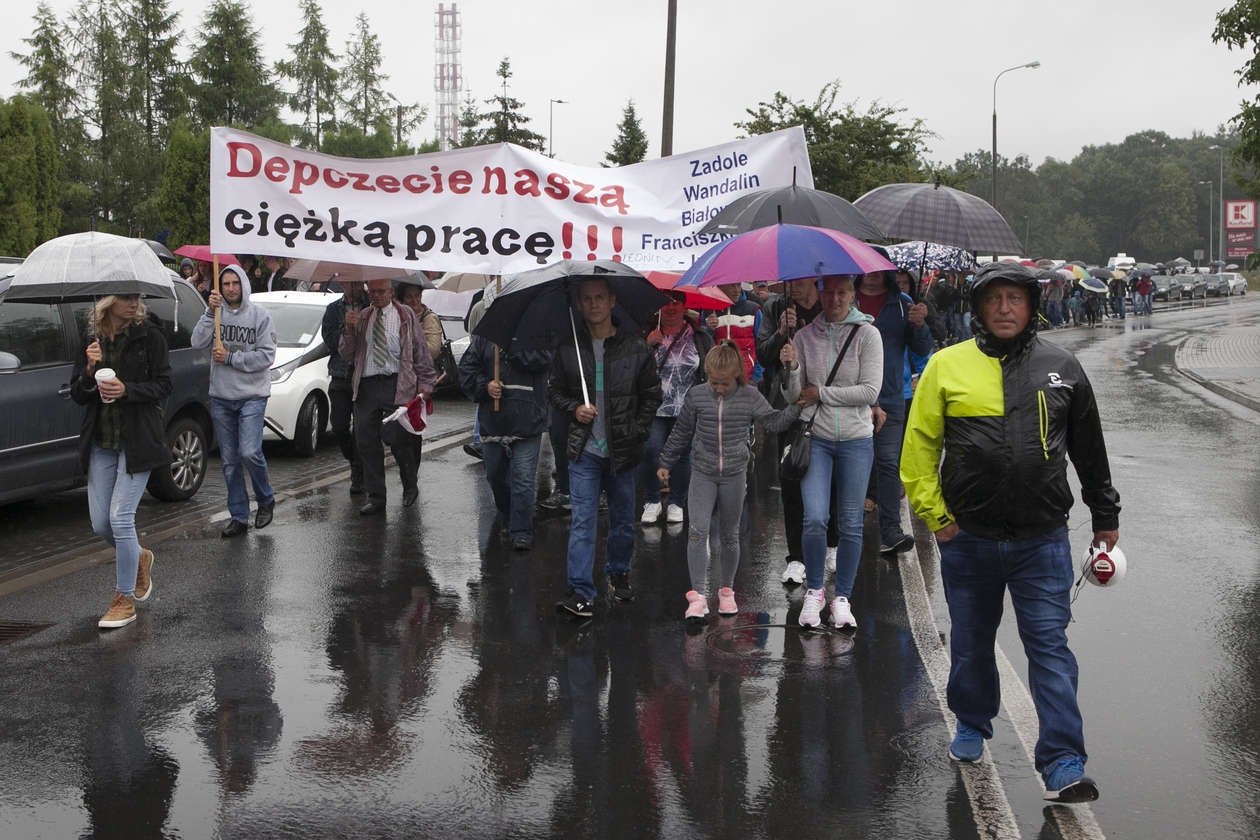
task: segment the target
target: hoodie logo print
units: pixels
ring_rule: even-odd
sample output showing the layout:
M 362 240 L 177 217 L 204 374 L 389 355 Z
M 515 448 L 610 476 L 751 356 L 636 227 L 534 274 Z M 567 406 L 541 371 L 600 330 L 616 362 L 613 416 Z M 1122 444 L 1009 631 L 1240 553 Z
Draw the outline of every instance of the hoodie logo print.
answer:
M 1056 372 L 1051 372 L 1048 374 L 1049 386 L 1052 388 L 1063 388 L 1071 390 L 1073 386 L 1062 381 L 1060 375 Z

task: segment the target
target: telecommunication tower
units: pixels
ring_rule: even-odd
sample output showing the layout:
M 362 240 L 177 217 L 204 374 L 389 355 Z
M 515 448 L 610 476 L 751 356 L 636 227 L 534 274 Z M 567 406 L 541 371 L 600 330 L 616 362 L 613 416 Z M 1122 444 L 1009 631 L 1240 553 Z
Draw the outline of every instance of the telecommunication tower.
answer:
M 437 104 L 436 124 L 438 141 L 442 150 L 451 149 L 459 140 L 459 110 L 462 85 L 461 50 L 461 27 L 457 3 L 438 3 L 435 15 L 436 41 L 435 46 L 435 71 L 434 82 Z

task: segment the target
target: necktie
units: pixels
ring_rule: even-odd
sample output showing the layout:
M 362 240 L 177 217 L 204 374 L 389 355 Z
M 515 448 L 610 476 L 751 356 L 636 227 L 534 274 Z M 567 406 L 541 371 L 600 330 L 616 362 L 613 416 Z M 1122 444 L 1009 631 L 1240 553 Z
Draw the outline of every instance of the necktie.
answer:
M 376 313 L 373 329 L 373 359 L 377 368 L 381 370 L 385 368 L 388 357 L 388 351 L 383 311 L 378 309 Z

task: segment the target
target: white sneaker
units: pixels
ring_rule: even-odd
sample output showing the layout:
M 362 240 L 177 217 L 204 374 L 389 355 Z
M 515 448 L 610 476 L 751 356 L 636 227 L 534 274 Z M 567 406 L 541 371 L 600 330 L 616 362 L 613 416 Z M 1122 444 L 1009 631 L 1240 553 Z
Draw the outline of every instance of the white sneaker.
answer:
M 848 627 L 856 628 L 857 624 L 856 620 L 851 611 L 851 607 L 847 598 L 843 596 L 836 596 L 831 603 L 831 611 L 830 622 L 833 627 L 837 629 L 842 629 Z
M 828 547 L 826 550 L 826 570 L 829 572 L 834 573 L 836 569 L 837 553 L 837 547 Z
M 804 598 L 798 621 L 800 626 L 814 628 L 820 626 L 821 622 L 820 614 L 825 600 L 823 589 L 807 589 Z
M 787 564 L 781 579 L 784 584 L 800 584 L 804 582 L 806 571 L 802 562 L 796 561 L 792 561 Z
M 649 502 L 644 505 L 641 521 L 642 524 L 653 524 L 657 522 L 660 516 L 662 509 L 661 503 L 657 502 Z
M 672 503 L 668 505 L 666 512 L 666 519 L 667 523 L 681 523 L 684 519 L 684 509 L 680 506 Z

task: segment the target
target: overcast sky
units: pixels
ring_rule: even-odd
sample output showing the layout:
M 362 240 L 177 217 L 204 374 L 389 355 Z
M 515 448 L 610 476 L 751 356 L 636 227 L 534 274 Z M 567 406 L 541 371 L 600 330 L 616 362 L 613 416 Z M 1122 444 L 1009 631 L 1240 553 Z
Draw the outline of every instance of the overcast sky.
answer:
M 1211 43 L 1210 34 L 1223 0 L 1063 0 L 1057 2 L 894 0 L 841 4 L 825 0 L 679 0 L 674 152 L 679 153 L 733 139 L 744 110 L 780 90 L 797 99 L 813 99 L 823 84 L 838 78 L 843 100 L 879 100 L 904 107 L 934 132 L 929 158 L 949 164 L 968 151 L 989 148 L 994 75 L 1005 68 L 1037 59 L 1043 66 L 1005 74 L 998 86 L 999 155 L 1072 159 L 1083 145 L 1117 142 L 1133 131 L 1156 128 L 1176 137 L 1211 131 L 1234 115 L 1245 92 L 1236 87 L 1235 71 L 1245 58 Z M 611 144 L 623 106 L 634 99 L 650 141 L 649 156 L 659 156 L 666 0 L 614 3 L 585 0 L 470 0 L 462 3 L 464 85 L 480 100 L 494 93 L 498 59 L 510 56 L 514 73 L 510 92 L 522 101 L 536 131 L 547 136 L 549 98 L 569 100 L 553 107 L 555 156 L 587 166 L 599 162 Z M 365 11 L 382 44 L 388 89 L 401 99 L 433 105 L 434 2 L 326 2 L 324 19 L 339 54 L 360 10 Z M 8 53 L 25 50 L 38 0 L 5 0 L 0 11 L 0 92 L 11 95 L 23 73 Z M 300 25 L 296 0 L 251 3 L 269 64 L 284 57 Z M 198 28 L 207 4 L 200 0 L 175 0 L 186 33 Z M 48 0 L 63 20 L 72 0 Z M 431 121 L 419 133 L 432 136 Z

